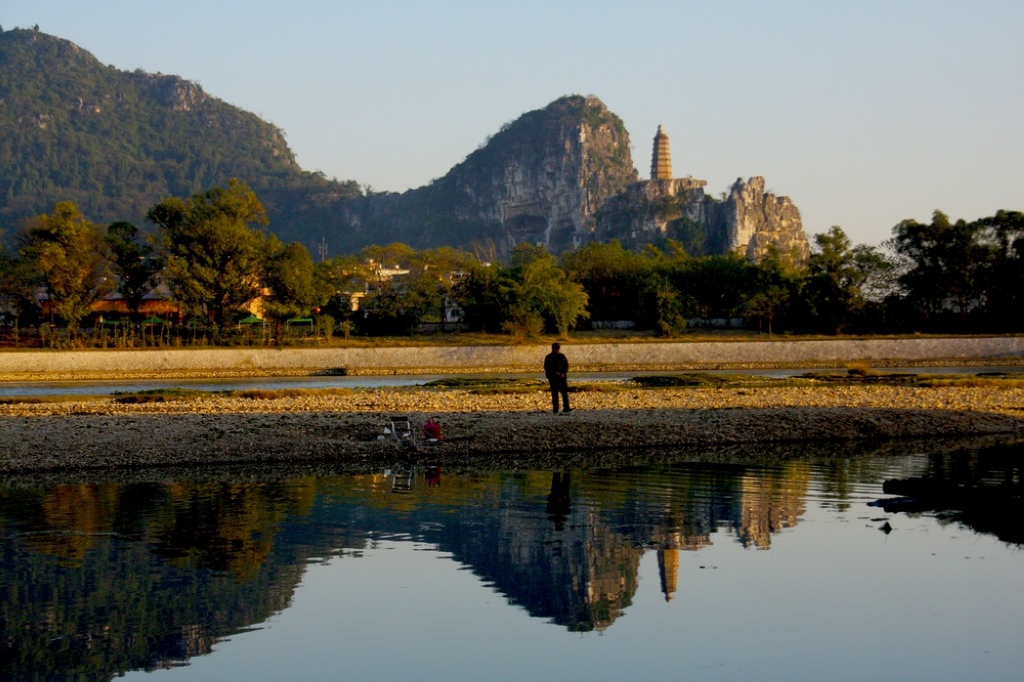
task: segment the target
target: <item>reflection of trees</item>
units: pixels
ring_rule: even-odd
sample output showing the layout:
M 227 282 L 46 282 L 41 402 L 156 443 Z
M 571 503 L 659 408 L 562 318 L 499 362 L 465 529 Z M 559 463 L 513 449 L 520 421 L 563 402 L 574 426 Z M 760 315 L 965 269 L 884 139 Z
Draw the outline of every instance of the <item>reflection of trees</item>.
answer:
M 305 561 L 274 559 L 272 541 L 285 514 L 307 513 L 315 491 L 312 479 L 283 485 L 165 485 L 157 484 L 56 486 L 46 490 L 13 490 L 0 492 L 0 517 L 6 530 L 0 541 L 0 585 L 4 585 L 0 609 L 0 678 L 34 678 L 57 670 L 68 677 L 110 675 L 129 670 L 165 667 L 209 651 L 214 640 L 257 623 L 285 607 L 301 575 Z M 212 537 L 189 544 L 179 528 L 195 518 Z M 162 553 L 176 558 L 169 564 Z M 159 539 L 159 552 L 150 543 Z
M 176 563 L 214 570 L 232 572 L 237 578 L 249 578 L 257 572 L 269 553 L 276 529 L 287 514 L 308 513 L 315 491 L 315 482 L 310 480 L 301 485 L 290 487 L 219 482 L 185 486 L 171 485 L 172 516 L 169 524 L 159 532 L 155 542 L 156 553 Z
M 1020 521 L 1024 516 L 1024 464 L 1021 460 L 1022 447 L 1018 444 L 963 452 L 952 455 L 930 455 L 924 476 L 884 481 L 883 492 L 904 497 L 881 500 L 876 504 L 893 513 L 902 511 L 911 512 L 936 511 L 942 517 L 959 522 L 979 532 L 990 533 L 1006 543 L 1024 545 L 1024 529 Z

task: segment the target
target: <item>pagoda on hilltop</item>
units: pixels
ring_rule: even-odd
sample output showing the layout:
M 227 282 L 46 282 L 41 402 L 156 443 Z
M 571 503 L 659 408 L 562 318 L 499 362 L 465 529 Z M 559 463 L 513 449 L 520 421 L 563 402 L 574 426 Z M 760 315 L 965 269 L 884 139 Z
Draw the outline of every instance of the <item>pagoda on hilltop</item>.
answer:
M 663 131 L 663 126 L 659 124 L 658 129 L 653 141 L 653 147 L 650 178 L 652 181 L 669 180 L 673 179 L 668 135 Z

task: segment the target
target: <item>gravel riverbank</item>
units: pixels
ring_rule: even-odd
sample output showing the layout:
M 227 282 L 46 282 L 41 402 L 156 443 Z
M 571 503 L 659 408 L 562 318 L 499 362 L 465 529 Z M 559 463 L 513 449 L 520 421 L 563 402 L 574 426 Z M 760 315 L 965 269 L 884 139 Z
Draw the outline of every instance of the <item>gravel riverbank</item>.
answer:
M 0 405 L 0 426 L 4 444 L 0 454 L 0 474 L 128 467 L 251 464 L 275 462 L 374 463 L 393 461 L 403 453 L 392 439 L 379 439 L 389 415 L 407 415 L 418 430 L 428 415 L 440 416 L 446 441 L 440 446 L 421 445 L 415 457 L 456 465 L 496 458 L 513 465 L 542 453 L 548 457 L 562 452 L 562 460 L 585 461 L 605 453 L 643 448 L 798 442 L 815 443 L 931 437 L 948 438 L 992 434 L 1024 438 L 1024 388 L 991 386 L 919 388 L 872 385 L 704 389 L 634 389 L 575 392 L 573 413 L 552 416 L 547 392 L 479 395 L 459 390 L 356 389 L 348 392 L 267 399 L 215 396 L 161 403 L 123 404 L 112 400 Z

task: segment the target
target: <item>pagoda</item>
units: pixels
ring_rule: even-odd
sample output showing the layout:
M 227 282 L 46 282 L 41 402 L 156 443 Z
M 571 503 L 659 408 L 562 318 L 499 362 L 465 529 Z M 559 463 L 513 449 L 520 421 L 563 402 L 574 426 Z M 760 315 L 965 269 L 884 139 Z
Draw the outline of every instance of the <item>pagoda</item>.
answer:
M 650 177 L 652 181 L 667 180 L 672 180 L 672 170 L 668 136 L 663 130 L 663 126 L 659 124 L 659 126 L 653 142 L 653 147 Z

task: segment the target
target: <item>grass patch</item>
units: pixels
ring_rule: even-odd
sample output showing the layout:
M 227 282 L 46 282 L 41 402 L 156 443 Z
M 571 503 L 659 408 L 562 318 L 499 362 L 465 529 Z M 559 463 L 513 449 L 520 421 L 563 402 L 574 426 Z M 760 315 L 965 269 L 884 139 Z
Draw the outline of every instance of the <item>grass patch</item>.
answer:
M 858 368 L 848 370 L 846 374 L 835 372 L 811 372 L 799 375 L 795 378 L 812 380 L 818 382 L 824 382 L 848 385 L 853 384 L 912 384 L 918 381 L 921 375 L 910 373 L 889 373 L 863 370 Z
M 250 389 L 216 392 L 220 396 L 253 400 L 272 400 L 313 396 L 336 395 L 343 395 L 352 393 L 352 389 Z
M 40 404 L 54 402 L 59 402 L 59 401 L 51 398 L 37 397 L 10 397 L 0 398 L 0 405 L 32 404 Z
M 919 385 L 926 387 L 989 387 L 1024 388 L 1024 377 L 1015 377 L 1005 376 L 1001 377 L 981 376 L 954 376 L 945 375 L 934 377 L 922 377 Z
M 745 375 L 737 375 L 733 376 L 723 375 L 715 375 L 704 373 L 689 373 L 676 375 L 650 375 L 633 377 L 630 381 L 644 388 L 668 388 L 685 387 L 718 388 L 738 383 L 748 383 L 737 381 L 741 378 L 750 379 Z
M 1010 373 L 1002 372 L 982 372 L 975 374 L 954 373 L 946 374 L 927 374 L 868 371 L 852 368 L 845 374 L 834 372 L 814 372 L 802 374 L 795 378 L 839 385 L 862 385 L 869 384 L 928 387 L 1024 387 L 1024 374 L 1017 372 Z
M 453 376 L 427 382 L 423 384 L 421 388 L 464 390 L 474 395 L 507 395 L 532 393 L 547 387 L 547 382 L 535 379 L 519 377 L 467 377 Z
M 210 395 L 202 391 L 176 388 L 159 388 L 128 392 L 116 392 L 112 394 L 113 402 L 124 404 L 133 404 L 175 402 L 193 400 Z
M 570 392 L 610 393 L 625 391 L 632 387 L 626 385 L 621 381 L 598 381 L 600 382 L 582 383 L 570 383 L 569 388 Z

